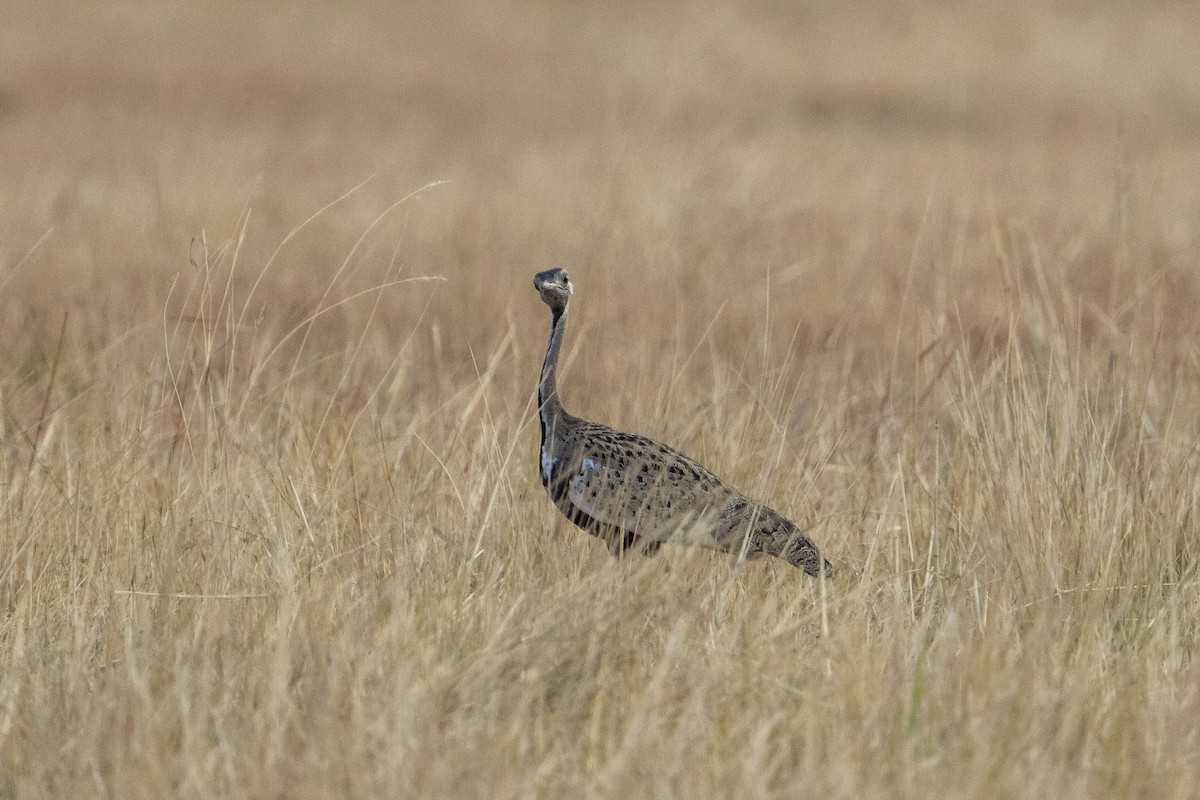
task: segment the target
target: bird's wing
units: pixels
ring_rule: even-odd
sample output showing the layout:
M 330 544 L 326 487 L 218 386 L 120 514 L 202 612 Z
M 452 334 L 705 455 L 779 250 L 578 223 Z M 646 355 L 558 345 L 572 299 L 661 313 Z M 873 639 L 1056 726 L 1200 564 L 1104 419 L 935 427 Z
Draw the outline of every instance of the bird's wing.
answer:
M 637 464 L 631 466 L 620 459 L 607 459 L 598 453 L 584 458 L 567 483 L 567 497 L 574 506 L 603 525 L 621 528 L 649 540 L 665 540 L 704 511 L 698 491 L 670 483 L 662 477 L 642 472 Z M 707 544 L 707 540 L 698 540 L 697 543 Z
M 572 504 L 601 524 L 622 528 L 636 533 L 634 514 L 630 514 L 629 498 L 621 497 L 624 481 L 623 471 L 617 466 L 607 464 L 598 457 L 590 456 L 584 458 L 567 483 L 567 495 Z

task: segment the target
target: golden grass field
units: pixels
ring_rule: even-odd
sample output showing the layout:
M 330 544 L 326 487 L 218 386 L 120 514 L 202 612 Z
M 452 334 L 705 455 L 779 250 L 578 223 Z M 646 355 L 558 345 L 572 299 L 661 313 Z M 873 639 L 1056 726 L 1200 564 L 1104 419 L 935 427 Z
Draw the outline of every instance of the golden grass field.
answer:
M 1190 4 L 740 2 L 696 4 L 118 2 L 77 4 L 16 0 L 0 19 L 0 798 L 1198 797 L 1200 767 L 1200 7 Z M 534 391 L 549 322 L 531 275 L 554 265 L 570 268 L 576 289 L 561 392 L 570 411 L 673 444 L 808 529 L 838 571 L 823 584 L 786 565 L 670 546 L 651 561 L 618 562 L 559 516 L 538 483 Z

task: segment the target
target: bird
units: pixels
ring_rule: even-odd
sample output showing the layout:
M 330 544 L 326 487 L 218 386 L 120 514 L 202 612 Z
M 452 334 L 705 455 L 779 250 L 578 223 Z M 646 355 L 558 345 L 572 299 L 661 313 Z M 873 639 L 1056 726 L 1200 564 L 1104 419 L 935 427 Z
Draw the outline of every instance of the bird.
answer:
M 631 553 L 653 556 L 668 539 L 737 555 L 743 560 L 773 555 L 815 577 L 833 578 L 832 567 L 809 538 L 783 515 L 732 488 L 695 460 L 660 442 L 571 415 L 564 409 L 558 393 L 557 369 L 567 323 L 569 302 L 574 290 L 566 269 L 556 268 L 536 273 L 532 283 L 551 313 L 549 339 L 540 375 L 537 398 L 540 427 L 540 479 L 552 502 L 572 524 L 603 540 L 611 554 L 618 557 Z

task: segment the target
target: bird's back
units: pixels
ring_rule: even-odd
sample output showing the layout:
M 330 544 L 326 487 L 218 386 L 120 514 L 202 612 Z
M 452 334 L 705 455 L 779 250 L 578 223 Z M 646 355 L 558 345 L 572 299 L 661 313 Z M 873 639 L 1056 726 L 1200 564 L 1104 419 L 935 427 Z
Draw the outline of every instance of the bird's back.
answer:
M 582 421 L 576 430 L 578 445 L 574 449 L 576 456 L 565 485 L 566 499 L 576 507 L 602 523 L 622 528 L 650 541 L 663 541 L 678 533 L 684 539 L 695 539 L 694 543 L 714 545 L 700 523 L 703 518 L 715 515 L 722 503 L 728 499 L 729 491 L 720 480 L 703 466 L 672 448 L 643 436 L 618 431 L 596 423 Z

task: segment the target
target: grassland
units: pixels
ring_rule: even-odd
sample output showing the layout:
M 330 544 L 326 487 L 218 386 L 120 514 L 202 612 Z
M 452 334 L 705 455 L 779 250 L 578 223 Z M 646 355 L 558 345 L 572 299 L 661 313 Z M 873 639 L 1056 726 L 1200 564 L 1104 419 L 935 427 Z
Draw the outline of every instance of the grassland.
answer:
M 1200 10 L 1189 4 L 738 3 L 673 5 L 206 3 L 11 3 L 0 17 L 0 798 L 655 797 L 1196 797 L 1200 780 L 1200 90 Z M 825 586 L 784 565 L 671 547 L 644 565 L 613 563 L 597 542 L 561 521 L 537 482 L 533 390 L 549 321 L 529 282 L 534 270 L 566 265 L 577 287 L 562 393 L 572 411 L 675 444 L 808 528 L 839 571 Z

